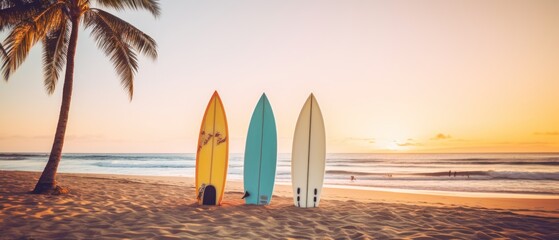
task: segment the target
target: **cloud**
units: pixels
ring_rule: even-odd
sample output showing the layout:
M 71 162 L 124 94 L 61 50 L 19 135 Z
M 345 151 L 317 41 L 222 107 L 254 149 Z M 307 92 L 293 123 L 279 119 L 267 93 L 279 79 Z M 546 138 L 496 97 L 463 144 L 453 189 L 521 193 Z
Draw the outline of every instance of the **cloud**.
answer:
M 413 139 L 409 138 L 411 139 L 407 139 L 407 141 L 403 143 L 400 143 L 396 142 L 397 145 L 401 147 L 416 146 L 422 146 L 422 144 L 415 142 Z
M 54 134 L 52 135 L 16 135 L 4 136 L 0 136 L 0 140 L 51 140 L 54 138 Z M 72 134 L 69 134 L 65 136 L 66 141 L 67 140 L 104 140 L 105 136 L 104 135 L 92 134 L 76 135 Z
M 363 142 L 372 143 L 370 144 L 375 143 L 375 139 L 373 138 L 364 138 L 348 137 L 350 138 L 346 138 L 345 141 Z
M 487 143 L 490 145 L 545 145 L 552 144 L 551 142 L 539 141 L 527 141 L 517 142 L 507 141 L 503 141 L 501 142 L 497 142 Z
M 445 140 L 453 138 L 448 134 L 438 133 L 437 135 L 430 139 L 433 140 Z
M 0 136 L 0 140 L 22 140 L 41 139 L 50 139 L 54 138 L 54 135 L 32 135 L 28 136 L 20 135 L 11 135 L 9 136 Z
M 559 131 L 550 131 L 546 132 L 534 132 L 534 135 L 552 136 L 559 136 Z
M 81 135 L 68 135 L 64 138 L 71 140 L 79 140 L 92 141 L 101 140 L 105 140 L 105 136 L 97 134 L 85 134 Z

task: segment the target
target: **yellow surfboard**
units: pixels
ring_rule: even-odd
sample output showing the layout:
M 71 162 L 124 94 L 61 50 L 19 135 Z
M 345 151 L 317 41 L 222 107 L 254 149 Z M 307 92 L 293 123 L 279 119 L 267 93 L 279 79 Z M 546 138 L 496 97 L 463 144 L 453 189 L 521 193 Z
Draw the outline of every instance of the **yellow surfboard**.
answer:
M 196 158 L 196 190 L 198 203 L 205 205 L 220 205 L 223 197 L 228 165 L 228 148 L 229 142 L 227 121 L 223 105 L 217 91 L 215 91 L 208 104 L 203 118 L 200 130 Z

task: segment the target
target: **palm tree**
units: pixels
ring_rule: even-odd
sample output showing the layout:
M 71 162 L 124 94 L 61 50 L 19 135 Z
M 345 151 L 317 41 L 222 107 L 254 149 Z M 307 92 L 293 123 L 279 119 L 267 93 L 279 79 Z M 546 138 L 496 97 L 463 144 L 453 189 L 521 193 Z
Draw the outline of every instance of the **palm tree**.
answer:
M 89 29 L 98 46 L 111 60 L 131 101 L 133 96 L 133 84 L 134 76 L 138 69 L 137 51 L 153 59 L 157 58 L 156 43 L 152 38 L 129 23 L 99 8 L 90 5 L 95 2 L 98 6 L 118 10 L 131 9 L 135 10 L 142 9 L 149 11 L 155 17 L 159 16 L 160 12 L 158 0 L 0 0 L 0 31 L 7 29 L 12 30 L 3 43 L 6 54 L 2 67 L 3 73 L 6 80 L 23 62 L 31 49 L 38 41 L 42 41 L 43 51 L 42 56 L 45 88 L 49 94 L 53 93 L 60 74 L 65 67 L 62 101 L 58 123 L 52 147 L 48 161 L 32 193 L 45 193 L 53 191 L 57 187 L 55 179 L 57 170 L 61 157 L 72 94 L 74 62 L 80 23 Z

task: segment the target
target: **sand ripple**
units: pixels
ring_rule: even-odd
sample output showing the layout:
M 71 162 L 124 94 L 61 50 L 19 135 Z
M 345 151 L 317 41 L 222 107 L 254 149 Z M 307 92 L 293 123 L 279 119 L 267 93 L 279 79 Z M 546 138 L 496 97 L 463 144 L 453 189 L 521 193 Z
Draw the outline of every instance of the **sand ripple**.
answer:
M 194 238 L 211 239 L 404 239 L 559 239 L 559 218 L 550 218 L 521 215 L 509 212 L 478 208 L 440 206 L 424 206 L 409 204 L 375 202 L 343 201 L 324 198 L 319 209 L 300 209 L 293 206 L 290 197 L 275 196 L 271 206 L 244 206 L 239 191 L 227 191 L 223 206 L 198 206 L 193 199 L 194 186 L 187 183 L 183 185 L 155 184 L 148 180 L 143 181 L 64 175 L 60 182 L 71 188 L 71 193 L 63 196 L 32 195 L 27 193 L 38 178 L 38 173 L 18 172 L 0 172 L 0 239 L 9 239 L 190 239 Z

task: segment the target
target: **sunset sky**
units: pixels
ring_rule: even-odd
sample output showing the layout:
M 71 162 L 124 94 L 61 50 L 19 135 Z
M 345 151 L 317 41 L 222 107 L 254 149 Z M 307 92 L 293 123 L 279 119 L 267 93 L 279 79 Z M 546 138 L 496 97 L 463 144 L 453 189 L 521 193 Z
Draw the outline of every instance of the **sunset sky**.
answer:
M 220 93 L 228 118 L 232 152 L 243 152 L 251 114 L 261 94 L 266 91 L 276 117 L 280 152 L 290 152 L 294 128 L 300 109 L 310 93 L 314 93 L 321 107 L 326 126 L 328 152 L 540 152 L 559 151 L 559 1 L 371 1 L 349 0 L 211 1 L 162 1 L 162 16 L 156 20 L 146 12 L 119 12 L 120 16 L 155 38 L 159 46 L 159 59 L 154 62 L 142 57 L 136 79 L 134 99 L 130 102 L 109 60 L 97 47 L 87 30 L 80 31 L 76 60 L 74 91 L 64 152 L 194 152 L 205 107 L 214 90 Z M 43 88 L 40 43 L 10 80 L 0 82 L 0 152 L 49 152 L 52 143 L 61 101 L 62 79 L 52 97 Z M 2 41 L 8 33 L 2 32 Z

